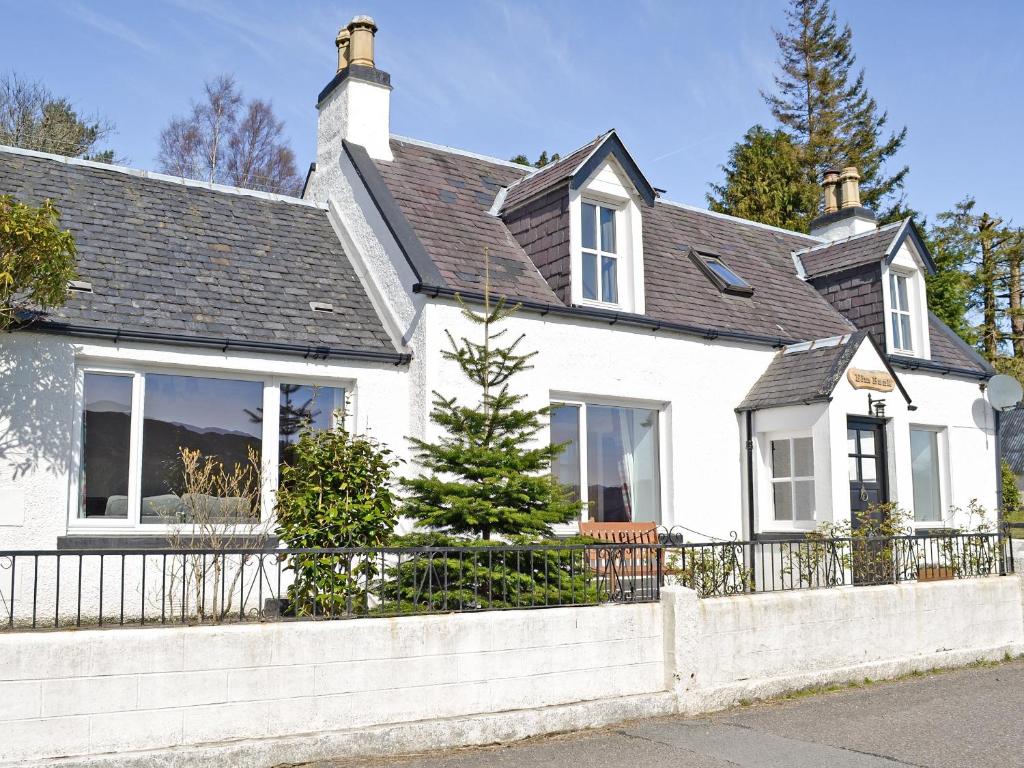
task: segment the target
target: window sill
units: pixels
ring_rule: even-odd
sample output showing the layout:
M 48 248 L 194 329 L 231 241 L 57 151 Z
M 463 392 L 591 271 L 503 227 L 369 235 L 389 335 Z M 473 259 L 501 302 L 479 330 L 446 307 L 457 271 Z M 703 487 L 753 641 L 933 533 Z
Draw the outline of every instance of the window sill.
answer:
M 164 534 L 105 533 L 107 534 L 69 534 L 57 537 L 56 550 L 118 551 L 143 549 L 152 550 L 170 550 L 172 537 Z M 230 549 L 257 549 L 268 551 L 277 549 L 280 543 L 279 537 L 273 536 L 268 537 L 240 535 L 232 535 L 232 540 L 238 544 Z M 200 546 L 204 537 L 184 534 L 174 537 L 177 541 L 174 548 L 216 549 Z

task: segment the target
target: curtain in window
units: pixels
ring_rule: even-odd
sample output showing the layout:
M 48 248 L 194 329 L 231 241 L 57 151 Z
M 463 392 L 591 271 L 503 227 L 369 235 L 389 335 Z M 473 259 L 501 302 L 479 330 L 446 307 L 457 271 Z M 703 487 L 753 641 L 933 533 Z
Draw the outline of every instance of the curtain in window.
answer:
M 658 410 L 587 405 L 588 487 L 592 518 L 602 522 L 660 521 L 660 483 L 658 463 Z

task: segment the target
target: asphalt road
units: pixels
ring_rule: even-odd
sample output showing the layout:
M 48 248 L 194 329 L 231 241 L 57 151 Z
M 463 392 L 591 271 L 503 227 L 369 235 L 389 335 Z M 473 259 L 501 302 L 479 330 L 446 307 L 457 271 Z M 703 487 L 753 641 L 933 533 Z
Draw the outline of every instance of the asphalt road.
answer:
M 668 718 L 640 721 L 605 729 L 525 741 L 506 746 L 463 750 L 410 758 L 316 763 L 316 768 L 374 768 L 387 765 L 403 768 L 553 768 L 669 766 L 692 768 L 891 768 L 899 766 L 938 768 L 1009 768 L 1024 765 L 1024 662 L 1016 661 L 988 667 L 970 668 L 744 707 L 696 719 Z

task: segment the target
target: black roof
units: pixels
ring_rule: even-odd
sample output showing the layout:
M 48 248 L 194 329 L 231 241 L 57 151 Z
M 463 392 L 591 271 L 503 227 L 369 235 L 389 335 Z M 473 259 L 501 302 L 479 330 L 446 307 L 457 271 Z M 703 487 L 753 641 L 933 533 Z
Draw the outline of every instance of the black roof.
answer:
M 32 328 L 94 335 L 243 347 L 285 353 L 403 361 L 361 285 L 322 207 L 298 200 L 196 184 L 123 169 L 16 150 L 0 150 L 0 192 L 32 204 L 51 198 L 61 213 L 61 222 L 76 238 L 79 278 L 92 284 L 92 293 L 72 292 L 70 302 L 32 324 Z M 333 304 L 333 312 L 312 312 L 310 301 Z
M 1010 466 L 1014 474 L 1020 475 L 1024 473 L 1024 408 L 1019 407 L 1002 413 L 1000 417 L 1000 437 L 1002 456 Z
M 778 353 L 738 407 L 738 412 L 790 405 L 798 405 L 829 400 L 833 392 L 861 344 L 872 338 L 866 330 L 785 348 Z M 910 398 L 899 379 L 875 343 L 875 350 L 893 377 L 899 391 L 909 403 Z

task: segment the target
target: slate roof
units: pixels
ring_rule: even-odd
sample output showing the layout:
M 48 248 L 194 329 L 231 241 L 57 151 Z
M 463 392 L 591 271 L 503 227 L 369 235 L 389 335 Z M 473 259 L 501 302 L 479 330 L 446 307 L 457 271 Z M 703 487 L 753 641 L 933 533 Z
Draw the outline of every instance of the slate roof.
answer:
M 1019 407 L 1002 413 L 1000 417 L 1000 436 L 1002 456 L 1009 464 L 1014 474 L 1019 475 L 1024 474 L 1024 409 Z
M 0 155 L 0 192 L 34 204 L 50 197 L 61 212 L 61 223 L 76 236 L 79 278 L 92 284 L 93 293 L 75 293 L 65 306 L 48 314 L 47 320 L 88 330 L 111 329 L 190 337 L 208 337 L 283 346 L 330 347 L 338 354 L 397 356 L 397 352 L 362 287 L 322 208 L 298 201 L 226 191 L 22 151 L 1 150 Z M 313 313 L 309 301 L 330 302 L 334 313 Z
M 796 350 L 783 350 L 778 353 L 738 407 L 738 411 L 754 410 L 789 405 L 797 405 L 828 400 L 860 345 L 867 336 L 867 332 L 862 331 L 843 336 L 837 344 L 835 339 L 819 341 L 808 349 Z
M 851 332 L 856 329 L 813 288 L 796 277 L 791 251 L 819 242 L 812 238 L 677 204 L 660 201 L 643 208 L 643 228 L 646 316 L 657 320 L 720 331 L 733 331 L 791 340 L 819 338 Z M 501 162 L 393 137 L 391 144 L 394 161 L 375 161 L 376 167 L 403 215 L 407 218 L 450 289 L 479 292 L 483 290 L 484 248 L 490 250 L 492 291 L 511 298 L 564 307 L 527 254 L 511 236 L 503 221 L 489 213 L 499 189 L 530 172 Z M 688 256 L 690 248 L 716 254 L 756 288 L 752 298 L 724 295 Z
M 554 188 L 569 179 L 580 165 L 611 132 L 610 131 L 596 137 L 588 143 L 555 162 L 549 164 L 538 170 L 523 177 L 510 186 L 503 205 L 504 209 L 509 210 L 549 189 Z
M 854 236 L 825 245 L 817 245 L 808 249 L 798 250 L 796 254 L 803 265 L 807 278 L 813 278 L 874 262 L 881 262 L 898 231 L 904 222 L 900 221 L 885 225 L 873 231 Z

